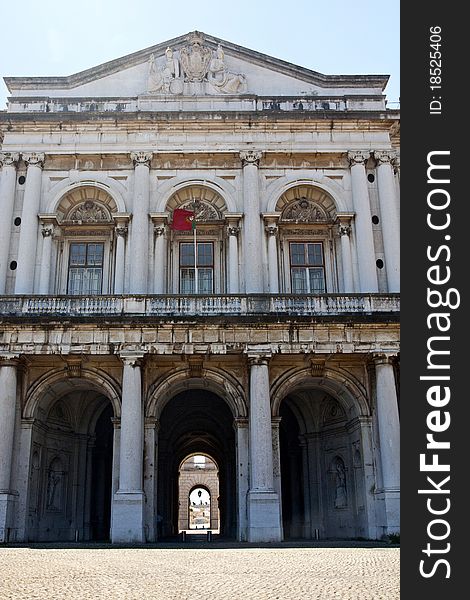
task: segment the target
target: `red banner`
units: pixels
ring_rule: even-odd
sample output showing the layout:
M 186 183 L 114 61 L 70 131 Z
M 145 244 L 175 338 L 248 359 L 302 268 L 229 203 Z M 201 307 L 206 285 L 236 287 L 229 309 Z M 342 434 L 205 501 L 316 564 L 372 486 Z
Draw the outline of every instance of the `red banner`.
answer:
M 194 221 L 194 212 L 189 210 L 181 209 L 174 209 L 173 216 L 172 229 L 180 231 L 192 230 Z

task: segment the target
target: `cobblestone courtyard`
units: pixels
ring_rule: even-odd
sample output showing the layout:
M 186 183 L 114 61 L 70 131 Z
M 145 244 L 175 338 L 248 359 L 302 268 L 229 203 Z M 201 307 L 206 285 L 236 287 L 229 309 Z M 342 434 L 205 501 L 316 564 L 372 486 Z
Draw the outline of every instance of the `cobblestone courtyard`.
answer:
M 148 599 L 203 600 L 209 599 L 242 600 L 321 600 L 393 600 L 399 598 L 399 549 L 387 547 L 371 548 L 339 548 L 285 547 L 281 548 L 219 547 L 215 546 L 202 548 L 49 548 L 0 548 L 0 599 L 57 600 L 88 600 L 107 599 L 144 600 Z

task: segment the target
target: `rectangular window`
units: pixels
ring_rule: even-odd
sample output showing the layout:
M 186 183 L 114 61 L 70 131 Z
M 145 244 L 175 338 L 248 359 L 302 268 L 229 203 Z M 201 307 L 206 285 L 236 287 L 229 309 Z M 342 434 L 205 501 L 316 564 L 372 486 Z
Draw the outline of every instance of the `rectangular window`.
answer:
M 179 258 L 180 270 L 180 294 L 192 294 L 196 293 L 195 284 L 195 273 L 197 269 L 197 293 L 200 294 L 213 294 L 214 268 L 214 248 L 212 242 L 197 242 L 197 268 L 195 270 L 194 255 L 194 243 L 190 242 L 182 242 L 180 245 Z
M 74 295 L 96 295 L 102 293 L 104 243 L 90 243 L 80 242 L 80 243 L 70 243 L 67 293 Z
M 318 242 L 314 243 L 310 242 L 290 242 L 290 259 L 291 285 L 292 293 L 297 294 L 318 294 L 325 293 L 326 289 L 325 282 L 325 274 L 322 242 Z

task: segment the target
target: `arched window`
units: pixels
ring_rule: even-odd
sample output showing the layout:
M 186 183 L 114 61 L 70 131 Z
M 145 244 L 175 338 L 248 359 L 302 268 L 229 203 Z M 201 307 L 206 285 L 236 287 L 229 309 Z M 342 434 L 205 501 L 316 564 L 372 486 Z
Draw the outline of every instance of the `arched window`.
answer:
M 192 228 L 181 229 L 176 226 L 170 228 L 169 261 L 170 267 L 168 287 L 171 293 L 188 294 L 206 294 L 223 293 L 226 289 L 225 275 L 227 270 L 224 248 L 225 219 L 226 206 L 222 197 L 212 189 L 201 185 L 194 185 L 183 188 L 174 194 L 167 203 L 167 211 L 172 222 L 175 209 L 182 209 L 194 213 L 196 234 Z
M 337 278 L 335 225 L 336 217 L 335 204 L 331 197 L 322 190 L 313 186 L 302 185 L 290 189 L 281 196 L 275 209 L 279 216 L 279 223 L 281 284 L 285 292 L 296 294 L 319 294 L 338 291 Z
M 114 293 L 114 282 L 117 236 L 116 221 L 117 207 L 112 197 L 99 187 L 85 186 L 71 191 L 62 198 L 56 212 L 58 226 L 54 234 L 55 246 L 54 264 L 55 268 L 55 292 L 60 294 L 81 295 L 92 295 Z

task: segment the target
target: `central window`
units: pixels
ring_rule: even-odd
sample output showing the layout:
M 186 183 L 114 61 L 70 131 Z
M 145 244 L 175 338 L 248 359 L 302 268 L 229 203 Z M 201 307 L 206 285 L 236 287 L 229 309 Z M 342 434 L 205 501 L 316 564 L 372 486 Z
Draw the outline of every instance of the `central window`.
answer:
M 297 242 L 290 242 L 290 259 L 291 285 L 292 293 L 297 294 L 320 294 L 325 293 L 326 289 L 325 282 L 325 273 L 323 251 L 323 247 L 322 243 L 306 242 L 301 243 Z
M 68 275 L 67 293 L 75 295 L 89 295 L 102 294 L 104 243 L 87 243 L 83 242 L 77 243 L 75 242 L 70 244 Z
M 181 242 L 179 256 L 180 257 L 179 268 L 180 294 L 212 294 L 214 289 L 214 246 L 212 242 L 197 242 L 196 257 L 196 265 L 194 256 L 195 246 L 193 242 Z M 197 290 L 196 287 L 196 271 L 197 273 Z

